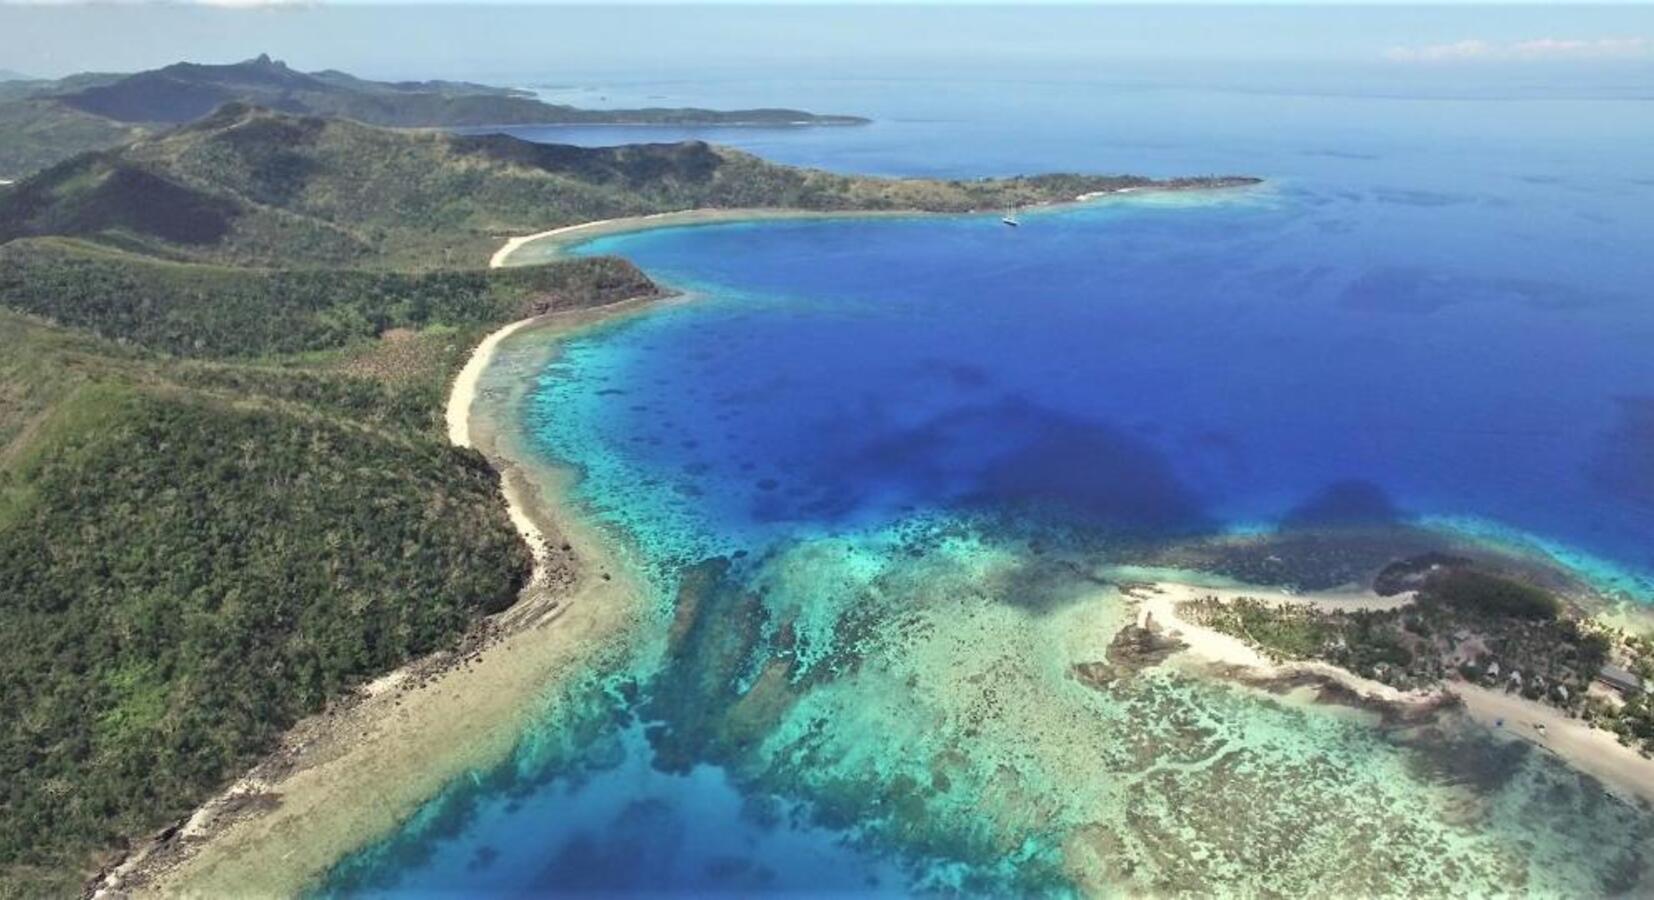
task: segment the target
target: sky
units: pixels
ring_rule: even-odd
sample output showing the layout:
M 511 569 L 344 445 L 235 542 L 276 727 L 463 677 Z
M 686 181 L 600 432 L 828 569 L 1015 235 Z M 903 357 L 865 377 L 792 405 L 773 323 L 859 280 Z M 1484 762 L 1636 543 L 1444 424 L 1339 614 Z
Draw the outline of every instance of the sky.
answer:
M 631 76 L 662 77 L 692 70 L 749 71 L 778 63 L 835 76 L 967 63 L 1064 66 L 1332 62 L 1412 67 L 1448 65 L 1622 65 L 1654 62 L 1654 5 L 1353 5 L 1345 3 L 1192 6 L 1188 4 L 1005 6 L 927 4 L 906 6 L 770 4 L 705 7 L 676 2 L 660 5 L 388 5 L 363 1 L 231 6 L 195 2 L 19 3 L 0 0 L 0 69 L 49 78 L 81 71 L 133 71 L 178 61 L 229 62 L 267 53 L 306 71 L 331 67 L 382 78 L 468 78 L 498 82 Z M 260 0 L 214 0 L 245 5 Z

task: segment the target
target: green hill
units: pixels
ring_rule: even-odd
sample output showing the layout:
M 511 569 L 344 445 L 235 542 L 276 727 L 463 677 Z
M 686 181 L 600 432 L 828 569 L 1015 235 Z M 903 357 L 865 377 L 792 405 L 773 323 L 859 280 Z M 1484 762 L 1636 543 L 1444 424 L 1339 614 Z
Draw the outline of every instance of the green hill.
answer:
M 589 110 L 543 103 L 524 91 L 460 82 L 375 82 L 332 70 L 311 74 L 299 72 L 266 56 L 226 66 L 180 63 L 56 96 L 64 105 L 126 123 L 184 123 L 203 117 L 226 103 L 239 102 L 298 114 L 340 116 L 371 124 L 400 127 L 535 124 L 856 124 L 866 120 L 845 116 L 823 116 L 791 109 L 754 109 L 723 111 L 700 109 L 645 109 Z
M 148 134 L 150 129 L 113 122 L 98 116 L 65 107 L 50 100 L 27 98 L 5 101 L 5 83 L 0 83 L 0 179 L 12 179 L 46 167 L 78 152 L 106 149 Z
M 448 445 L 442 413 L 448 383 L 482 334 L 501 322 L 552 309 L 600 304 L 656 290 L 634 267 L 617 259 L 590 259 L 522 269 L 409 273 L 352 270 L 257 270 L 153 260 L 64 238 L 31 238 L 0 245 L 0 305 L 38 312 L 55 323 L 0 309 L 0 696 L 0 898 L 70 894 L 129 842 L 176 820 L 261 756 L 287 727 L 374 675 L 472 634 L 478 617 L 511 604 L 528 571 L 528 555 L 499 503 L 497 477 L 482 456 Z
M 792 109 L 707 110 L 670 108 L 591 110 L 545 103 L 524 91 L 451 81 L 377 82 L 332 70 L 304 74 L 264 55 L 255 59 L 227 65 L 209 65 L 185 62 L 131 75 L 86 74 L 55 81 L 0 81 L 0 178 L 18 177 L 82 152 L 100 149 L 172 126 L 197 120 L 228 103 L 255 105 L 295 114 L 342 117 L 374 125 L 397 127 L 466 127 L 538 124 L 811 125 L 859 124 L 866 120 L 851 116 L 819 115 Z
M 364 679 L 461 638 L 477 617 L 511 604 L 528 571 L 529 557 L 498 502 L 496 477 L 480 455 L 448 446 L 436 413 L 447 371 L 468 352 L 474 330 L 428 336 L 427 361 L 418 371 L 382 381 L 345 373 L 342 360 L 308 367 L 183 362 L 134 351 L 0 311 L 0 617 L 0 875 L 0 896 L 72 895 L 110 852 L 184 814 L 270 748 L 282 730 Z
M 512 603 L 528 569 L 528 555 L 499 503 L 496 475 L 480 455 L 448 446 L 441 417 L 448 381 L 482 334 L 501 323 L 548 310 L 606 303 L 657 291 L 636 267 L 617 259 L 572 260 L 522 269 L 250 268 L 187 259 L 230 257 L 244 219 L 272 222 L 269 241 L 306 257 L 305 233 L 338 233 L 337 226 L 262 201 L 280 197 L 269 167 L 253 163 L 248 197 L 211 181 L 209 158 L 234 145 L 255 161 L 280 157 L 280 146 L 259 148 L 257 126 L 219 143 L 174 136 L 153 146 L 92 154 L 0 193 L 9 225 L 0 240 L 0 533 L 0 872 L 0 896 L 69 895 L 124 846 L 183 815 L 269 750 L 283 730 L 368 678 L 474 633 L 478 618 Z
M 595 148 L 536 144 L 503 135 L 465 136 L 436 131 L 389 130 L 344 120 L 295 116 L 232 104 L 193 124 L 110 151 L 80 156 L 23 181 L 0 198 L 0 240 L 39 235 L 68 235 L 173 259 L 265 266 L 433 266 L 455 258 L 482 259 L 505 236 L 585 221 L 699 207 L 967 211 L 1070 199 L 1082 193 L 1143 186 L 1194 186 L 1245 183 L 1253 179 L 1189 179 L 1160 183 L 1142 177 L 1058 175 L 977 181 L 900 180 L 851 176 L 773 164 L 747 154 L 698 142 Z

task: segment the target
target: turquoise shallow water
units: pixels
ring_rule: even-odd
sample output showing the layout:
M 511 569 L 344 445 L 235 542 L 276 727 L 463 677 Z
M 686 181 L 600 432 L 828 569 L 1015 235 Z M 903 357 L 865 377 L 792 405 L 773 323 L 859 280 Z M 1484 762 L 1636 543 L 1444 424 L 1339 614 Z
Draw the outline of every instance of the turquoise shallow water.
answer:
M 1491 894 L 1598 895 L 1648 889 L 1654 815 L 1621 804 L 1544 754 L 1446 718 L 1420 724 L 1214 682 L 1171 665 L 1088 686 L 1073 667 L 1102 661 L 1129 608 L 1100 580 L 1145 545 L 1231 534 L 1418 521 L 1563 560 L 1634 601 L 1654 594 L 1654 370 L 1644 352 L 1654 337 L 1654 260 L 1642 248 L 1654 220 L 1648 103 L 1608 87 L 1558 99 L 1512 88 L 1414 96 L 1376 86 L 1318 97 L 1259 90 L 1135 90 L 983 80 L 954 86 L 972 101 L 930 99 L 953 115 L 855 131 L 736 135 L 792 162 L 980 175 L 1025 152 L 1028 167 L 1247 172 L 1271 179 L 1262 190 L 1135 199 L 1029 214 L 1014 232 L 994 216 L 733 224 L 605 237 L 579 252 L 624 254 L 690 298 L 574 337 L 537 379 L 523 422 L 540 454 L 579 469 L 578 500 L 634 553 L 655 591 L 656 620 L 621 671 L 600 672 L 556 695 L 509 765 L 462 781 L 398 834 L 340 864 L 329 888 L 342 893 L 866 892 Z

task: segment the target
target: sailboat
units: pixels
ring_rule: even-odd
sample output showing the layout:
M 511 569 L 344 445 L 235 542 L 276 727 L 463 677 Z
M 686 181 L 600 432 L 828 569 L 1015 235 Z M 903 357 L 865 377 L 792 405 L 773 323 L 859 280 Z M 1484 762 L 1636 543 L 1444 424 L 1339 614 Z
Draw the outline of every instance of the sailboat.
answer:
M 1001 220 L 1004 225 L 1011 227 L 1020 227 L 1020 222 L 1016 215 L 1016 210 L 1008 210 Z

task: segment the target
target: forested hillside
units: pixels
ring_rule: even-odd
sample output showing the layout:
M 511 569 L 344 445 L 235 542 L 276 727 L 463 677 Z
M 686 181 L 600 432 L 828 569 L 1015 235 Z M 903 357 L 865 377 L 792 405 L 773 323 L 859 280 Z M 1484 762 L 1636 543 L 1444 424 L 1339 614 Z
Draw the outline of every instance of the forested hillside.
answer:
M 419 371 L 385 381 L 328 371 L 343 360 L 309 370 L 167 360 L 0 312 L 0 618 L 0 880 L 9 894 L 74 893 L 101 853 L 179 816 L 254 759 L 287 725 L 369 676 L 457 639 L 477 616 L 508 606 L 528 571 L 528 555 L 498 503 L 496 476 L 479 455 L 447 445 L 434 402 L 449 371 L 468 352 L 473 331 L 455 330 Z
M 744 153 L 697 142 L 593 148 L 536 144 L 502 135 L 472 136 L 379 129 L 347 121 L 293 116 L 230 105 L 202 121 L 119 149 L 79 157 L 22 182 L 0 198 L 0 240 L 33 235 L 71 235 L 175 259 L 263 266 L 339 266 L 442 267 L 457 259 L 482 259 L 503 237 L 591 220 L 700 207 L 781 207 L 820 210 L 920 210 L 955 212 L 1068 200 L 1085 193 L 1132 187 L 1211 186 L 1252 183 L 1254 178 L 1207 178 L 1157 182 L 1143 177 L 1066 175 L 963 181 L 858 177 L 773 164 Z
M 595 305 L 654 294 L 657 288 L 629 262 L 613 258 L 570 259 L 555 265 L 492 270 L 463 269 L 408 273 L 379 270 L 260 270 L 156 260 L 64 239 L 20 239 L 0 246 L 0 306 L 32 313 L 106 337 L 182 356 L 242 357 L 324 350 L 375 339 L 393 329 L 421 329 L 435 325 L 470 327 L 494 324 L 574 306 Z

